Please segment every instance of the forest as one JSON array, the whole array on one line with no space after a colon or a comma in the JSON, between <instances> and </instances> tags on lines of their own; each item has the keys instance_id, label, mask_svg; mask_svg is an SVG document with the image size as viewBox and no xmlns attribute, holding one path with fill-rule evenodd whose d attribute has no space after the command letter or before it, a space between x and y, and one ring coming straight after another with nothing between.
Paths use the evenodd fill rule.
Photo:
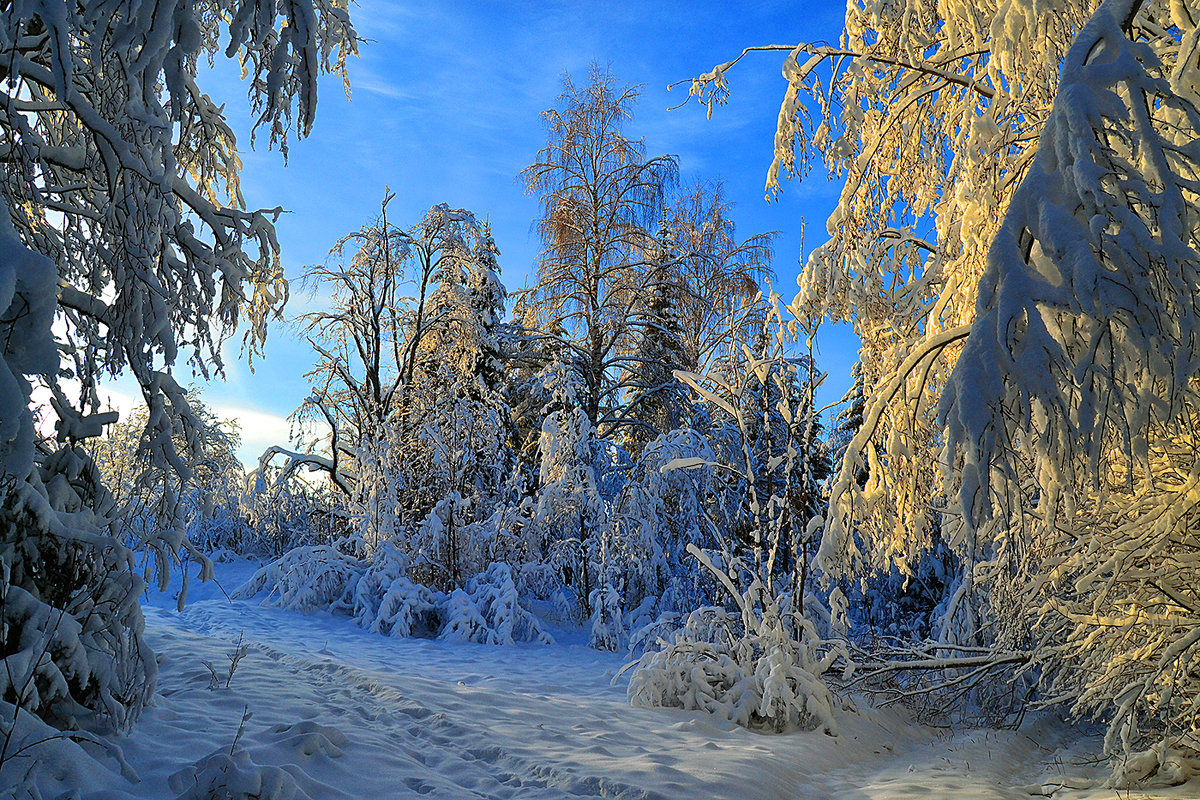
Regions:
<instances>
[{"instance_id":1,"label":"forest","mask_svg":"<svg viewBox=\"0 0 1200 800\"><path fill-rule=\"evenodd\" d=\"M538 98L542 138L513 179L536 206L534 263L507 262L486 208L434 201L417 217L400 210L405 185L360 185L373 214L331 242L325 259L289 273L280 205L255 210L242 190L258 157L242 159L233 110L206 93L217 62L232 61L256 143L282 160L310 145L320 92L351 91L371 9L336 0L13 0L0 4L0 153L0 600L0 798L314 799L328 797L912 797L1196 797L1200 792L1200 329L1200 7L1192 0L849 0L835 44L774 30L708 54L674 88L679 122L698 129L739 112L738 79L759 70L783 72L773 141L746 141L767 172L765 203L821 177L833 183L837 201L788 287L778 231L748 230L717 165L693 167L637 125L645 89L605 62L559 73L557 93ZM282 439L244 466L238 455L244 431L192 384L223 377L230 358L271 359L266 342L287 332L306 353L286 365L307 387ZM857 362L826 363L816 341L829 325L854 331ZM139 408L115 410L104 388L119 378L137 385ZM849 392L829 403L823 385L835 370L849 375Z\"/></svg>"}]
</instances>

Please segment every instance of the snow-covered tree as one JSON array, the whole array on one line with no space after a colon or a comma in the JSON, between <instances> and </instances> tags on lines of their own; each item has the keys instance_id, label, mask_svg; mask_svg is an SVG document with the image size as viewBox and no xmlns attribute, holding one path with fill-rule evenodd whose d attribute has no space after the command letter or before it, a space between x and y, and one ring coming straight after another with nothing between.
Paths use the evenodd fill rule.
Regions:
<instances>
[{"instance_id":1,"label":"snow-covered tree","mask_svg":"<svg viewBox=\"0 0 1200 800\"><path fill-rule=\"evenodd\" d=\"M490 515L511 472L513 460L509 451L511 413L504 395L503 324L505 290L498 276L497 252L486 223L474 247L459 257L444 259L433 277L438 282L430 298L430 322L416 355L417 371L403 398L401 436L409 471L406 482L414 490L420 485L434 501L455 493L486 518ZM422 504L415 509L420 513L428 506ZM461 524L472 519L460 516Z\"/></svg>"},{"instance_id":2,"label":"snow-covered tree","mask_svg":"<svg viewBox=\"0 0 1200 800\"><path fill-rule=\"evenodd\" d=\"M1197 515L1190 487L1200 474L1192 443L1198 406L1196 375L1200 360L1200 157L1194 146L1200 131L1195 50L1200 31L1188 5L1107 0L1093 14L1066 55L1057 97L1039 141L1037 151L992 243L979 291L978 314L942 398L941 413L947 428L947 479L963 515L954 533L993 599L990 605L1002 641L1021 645L1034 618L1034 654L1050 696L1071 702L1076 713L1111 716L1109 748L1139 746L1143 732L1169 736L1168 749L1200 731L1193 709L1200 686L1191 664L1200 652L1200 583L1195 574Z\"/></svg>"},{"instance_id":3,"label":"snow-covered tree","mask_svg":"<svg viewBox=\"0 0 1200 800\"><path fill-rule=\"evenodd\" d=\"M243 64L256 121L285 152L290 128L303 137L314 123L318 74L341 69L357 43L344 5L330 0L300 0L276 5L234 0L111 3L88 0L63 5L15 0L0 15L3 109L0 113L0 146L6 154L0 189L6 213L0 214L0 406L0 468L3 487L3 608L6 687L1 697L61 726L128 726L154 687L154 659L141 638L140 577L130 571L135 559L122 543L102 531L115 507L80 443L114 418L101 412L97 386L103 376L128 372L138 383L149 411L145 436L150 457L187 477L187 467L176 449L172 419L182 420L182 440L194 447L200 430L171 371L183 356L202 374L221 373L220 342L244 321L251 353L264 340L266 321L287 297L272 223L279 210L245 211L238 187L239 160L222 110L197 85L197 61L221 51ZM29 378L36 375L49 388L58 425L55 441L36 440ZM164 566L188 546L179 528L165 528L146 544Z\"/></svg>"},{"instance_id":4,"label":"snow-covered tree","mask_svg":"<svg viewBox=\"0 0 1200 800\"><path fill-rule=\"evenodd\" d=\"M943 608L944 642L984 636L993 649L1034 664L1047 700L1111 721L1109 748L1129 750L1153 733L1159 758L1194 738L1197 685L1190 668L1200 639L1194 562L1193 456L1197 352L1197 156L1196 11L1189 2L1061 2L1050 15L1029 4L850 4L842 43L750 49L788 49L784 98L769 184L783 171L800 172L820 153L846 181L840 205L829 221L830 240L808 262L798 303L853 322L862 338L868 405L833 486L834 513L820 550L828 570L911 562L941 528L965 566ZM692 89L710 104L724 100L731 61L700 77Z\"/></svg>"},{"instance_id":5,"label":"snow-covered tree","mask_svg":"<svg viewBox=\"0 0 1200 800\"><path fill-rule=\"evenodd\" d=\"M417 352L417 368L435 372L438 365L446 365L466 386L478 391L499 391L503 376L503 360L501 330L507 292L500 279L497 250L488 223L483 222L469 251L441 261L431 278L437 283L430 297L430 320Z\"/></svg>"},{"instance_id":6,"label":"snow-covered tree","mask_svg":"<svg viewBox=\"0 0 1200 800\"><path fill-rule=\"evenodd\" d=\"M585 386L580 405L590 422L605 436L617 422L610 415L617 402L618 358L626 351L630 332L630 312L645 289L646 255L665 187L676 177L676 162L671 156L646 157L644 141L629 138L624 131L638 93L635 88L618 86L612 73L593 65L586 85L578 86L567 76L558 106L543 113L549 142L524 173L528 193L540 196L543 214L537 225L544 245L538 267L538 281L527 304L536 312L541 331L560 325L578 350Z\"/></svg>"},{"instance_id":7,"label":"snow-covered tree","mask_svg":"<svg viewBox=\"0 0 1200 800\"><path fill-rule=\"evenodd\" d=\"M547 383L553 394L555 408L545 416L540 437L538 487L531 526L541 540L543 551L559 569L565 583L575 588L584 617L591 616L590 598L601 564L601 552L609 523L609 507L601 491L604 454L594 426L584 410L587 383L571 370L556 364L548 367Z\"/></svg>"},{"instance_id":8,"label":"snow-covered tree","mask_svg":"<svg viewBox=\"0 0 1200 800\"><path fill-rule=\"evenodd\" d=\"M609 556L623 571L627 607L634 609L647 604L646 613L652 616L665 612L687 612L714 601L712 580L687 551L688 544L707 550L718 550L720 535L710 496L713 487L716 456L706 438L693 429L675 429L658 437L643 449L613 508L613 542ZM687 470L672 467L678 463L696 464Z\"/></svg>"},{"instance_id":9,"label":"snow-covered tree","mask_svg":"<svg viewBox=\"0 0 1200 800\"><path fill-rule=\"evenodd\" d=\"M673 375L676 370L693 371L696 366L682 335L683 326L680 311L683 290L672 269L675 253L665 216L657 235L647 271L647 296L632 310L630 323L634 341L621 383L628 396L621 413L626 425L627 446L634 452L658 436L685 426L688 422L688 389Z\"/></svg>"},{"instance_id":10,"label":"snow-covered tree","mask_svg":"<svg viewBox=\"0 0 1200 800\"><path fill-rule=\"evenodd\" d=\"M344 494L361 523L362 547L369 549L378 541L398 539L405 509L421 507L426 513L435 501L422 504L419 491L406 478L419 464L404 461L427 425L421 414L424 399L440 400L425 380L436 362L437 342L454 343L457 351L440 353L458 359L474 380L494 371L492 335L482 323L492 326L503 296L494 279L496 249L486 228L468 211L437 204L411 229L400 229L386 219L390 192L385 195L379 220L340 240L331 252L333 262L309 268L307 279L330 294L329 306L303 314L302 322L319 360L309 375L314 391L297 413L298 421L307 422L316 434L303 438L300 451L271 446L260 459L260 470L282 454L284 464L276 479L285 482L299 469L323 472ZM464 298L450 290L468 277L479 284L480 294L468 293L466 306L452 302ZM346 258L350 245L357 249ZM474 336L464 336L469 326Z\"/></svg>"},{"instance_id":11,"label":"snow-covered tree","mask_svg":"<svg viewBox=\"0 0 1200 800\"><path fill-rule=\"evenodd\" d=\"M761 321L744 311L761 291L760 281L771 279L771 234L760 234L740 242L736 238L730 203L725 198L721 181L698 181L677 195L670 206L664 208L656 237L646 243L643 290L631 300L629 352L623 360L624 372L615 388L629 396L619 416L635 449L658 434L686 425L686 389L672 376L673 370L706 371L743 341Z\"/></svg>"},{"instance_id":12,"label":"snow-covered tree","mask_svg":"<svg viewBox=\"0 0 1200 800\"><path fill-rule=\"evenodd\" d=\"M762 303L760 318L766 319L752 346L744 343L741 359L724 363L705 375L681 372L677 375L711 408L713 434L708 438L716 454L717 477L726 483L720 507L726 540L722 543L733 555L745 559L755 577L771 592L794 591L799 606L803 602L809 566L808 549L823 519L819 485L830 471L812 398L825 375L817 372L810 357L789 354L789 329L795 325L786 320L777 296ZM687 459L663 468L697 468L706 464L702 461Z\"/></svg>"}]
</instances>

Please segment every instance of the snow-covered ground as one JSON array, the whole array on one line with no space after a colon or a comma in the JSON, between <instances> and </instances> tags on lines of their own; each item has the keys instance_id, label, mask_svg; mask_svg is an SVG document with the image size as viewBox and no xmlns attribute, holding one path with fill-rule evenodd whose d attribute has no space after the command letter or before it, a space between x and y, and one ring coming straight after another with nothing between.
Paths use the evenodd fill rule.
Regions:
<instances>
[{"instance_id":1,"label":"snow-covered ground","mask_svg":"<svg viewBox=\"0 0 1200 800\"><path fill-rule=\"evenodd\" d=\"M612 680L625 659L583 647L581 636L557 630L558 645L508 647L389 638L368 633L345 618L309 616L230 599L213 583L195 588L184 612L176 613L170 596L154 596L146 610L148 637L160 660L159 695L129 736L117 742L138 781L123 777L114 757L96 752L97 763L55 743L39 757L59 759L32 787L47 799L76 788L81 798L406 798L737 798L1028 798L1043 791L1075 800L1118 796L1112 791L1059 789L1060 784L1103 777L1105 767L1089 757L1099 744L1050 719L1035 720L1020 731L947 731L914 725L898 712L843 709L837 739L818 733L764 736L691 713L633 708L625 700L623 679ZM209 660L224 679L239 637L249 648L226 687L210 688ZM248 576L254 564L218 564L218 580L229 592ZM1194 784L1139 797L1198 797L1200 788Z\"/></svg>"}]
</instances>

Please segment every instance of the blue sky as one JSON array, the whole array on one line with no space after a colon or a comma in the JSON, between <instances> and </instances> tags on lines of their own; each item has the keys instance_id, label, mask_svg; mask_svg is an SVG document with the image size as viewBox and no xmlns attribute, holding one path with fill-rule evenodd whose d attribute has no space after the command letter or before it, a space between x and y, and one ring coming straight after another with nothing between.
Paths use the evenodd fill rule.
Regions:
<instances>
[{"instance_id":1,"label":"blue sky","mask_svg":"<svg viewBox=\"0 0 1200 800\"><path fill-rule=\"evenodd\" d=\"M844 4L829 2L798 9L795 3L480 2L408 3L366 0L352 7L353 23L366 42L349 66L352 95L347 99L336 76L322 81L315 129L307 139L292 142L288 164L262 141L251 150L245 92L232 65L219 65L203 85L226 108L239 136L247 204L288 209L277 228L288 278L298 278L305 264L322 262L334 241L374 217L386 184L395 192L388 218L400 225L412 224L435 202L467 208L490 220L501 255L502 278L511 291L531 279L540 245L531 226L538 212L537 198L525 196L519 174L546 141L539 113L554 104L564 72L582 79L591 61L607 64L620 81L643 87L630 132L645 139L649 155L676 154L683 184L697 178L723 178L740 237L776 230L777 291L790 300L801 253L801 225L806 220L806 250L818 244L838 191L820 175L789 184L772 204L764 199L765 172L770 163L775 120L786 84L780 74L782 54L768 53L745 58L731 74L732 100L709 120L696 102L669 111L686 97L686 85L667 93L667 83L692 77L732 58L746 45L838 39ZM242 419L242 460L249 466L266 446L288 435L284 419L308 394L303 376L313 361L308 346L284 326L275 326L252 374L231 341L225 382L200 383L207 401L222 414ZM820 337L819 366L829 373L822 401L836 400L846 388L858 345L846 330L829 330ZM296 291L288 308L289 316L311 301ZM183 366L179 378L192 379Z\"/></svg>"}]
</instances>

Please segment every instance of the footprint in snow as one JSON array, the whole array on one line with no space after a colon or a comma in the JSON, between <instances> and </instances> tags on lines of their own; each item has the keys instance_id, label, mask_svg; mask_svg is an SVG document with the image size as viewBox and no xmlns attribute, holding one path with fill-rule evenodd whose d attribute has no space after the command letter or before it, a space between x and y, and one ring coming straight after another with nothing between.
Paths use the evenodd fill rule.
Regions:
<instances>
[{"instance_id":1,"label":"footprint in snow","mask_svg":"<svg viewBox=\"0 0 1200 800\"><path fill-rule=\"evenodd\" d=\"M288 725L281 724L271 727L270 732L277 735L278 741L305 756L314 756L318 751L331 758L339 758L344 754L342 748L348 744L348 737L335 727L321 725L309 720Z\"/></svg>"}]
</instances>

